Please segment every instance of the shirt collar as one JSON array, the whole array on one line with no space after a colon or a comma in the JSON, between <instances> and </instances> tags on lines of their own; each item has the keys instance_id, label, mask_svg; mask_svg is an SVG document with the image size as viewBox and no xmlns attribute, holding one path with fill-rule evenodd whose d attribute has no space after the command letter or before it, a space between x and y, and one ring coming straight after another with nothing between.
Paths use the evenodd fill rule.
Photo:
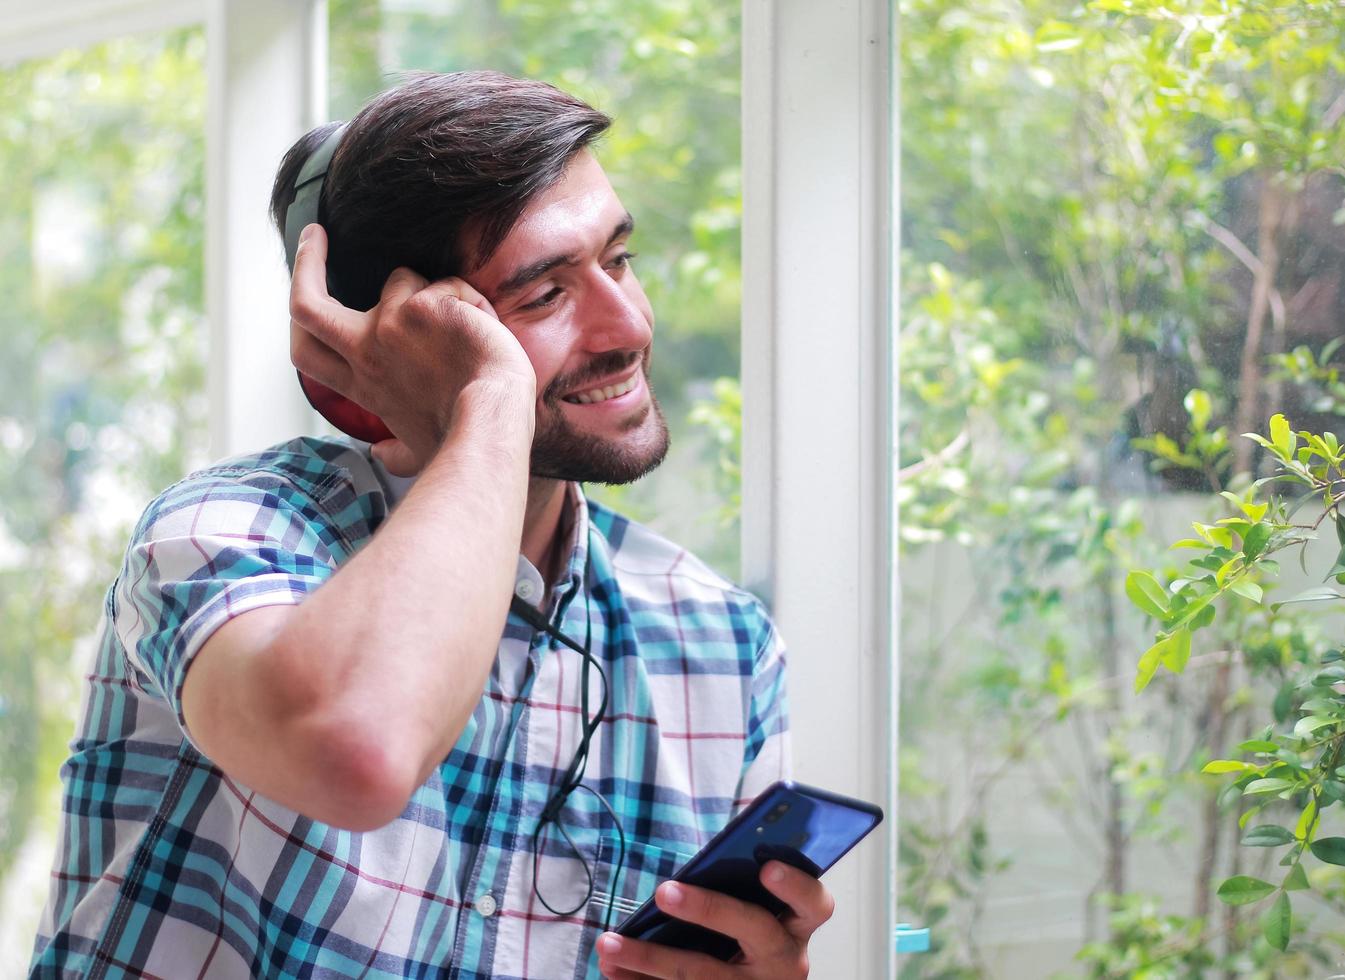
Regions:
<instances>
[{"instance_id":1,"label":"shirt collar","mask_svg":"<svg viewBox=\"0 0 1345 980\"><path fill-rule=\"evenodd\" d=\"M570 482L565 485L565 496L561 520L562 533L567 534L562 553L568 556L558 579L543 602L544 580L537 568L522 554L518 555L515 579L515 595L543 610L554 621L562 617L582 588L589 547L589 514L586 500L577 483Z\"/></svg>"}]
</instances>

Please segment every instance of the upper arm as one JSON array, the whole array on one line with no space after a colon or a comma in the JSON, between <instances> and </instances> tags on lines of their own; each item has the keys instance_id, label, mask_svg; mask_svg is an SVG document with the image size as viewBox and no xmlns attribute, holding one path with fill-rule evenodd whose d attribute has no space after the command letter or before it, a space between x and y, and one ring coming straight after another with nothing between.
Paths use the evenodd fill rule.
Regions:
<instances>
[{"instance_id":1,"label":"upper arm","mask_svg":"<svg viewBox=\"0 0 1345 980\"><path fill-rule=\"evenodd\" d=\"M329 750L361 772L379 769L365 764L360 751L344 751L302 713L304 674L288 667L294 662L282 640L302 601L335 573L335 560L328 545L333 536L320 511L282 486L259 486L222 478L201 478L173 487L150 506L137 529L114 593L114 623L126 654L177 717L184 736L231 778L313 818L338 823L361 819L321 801L323 787L339 781L323 754Z\"/></svg>"}]
</instances>

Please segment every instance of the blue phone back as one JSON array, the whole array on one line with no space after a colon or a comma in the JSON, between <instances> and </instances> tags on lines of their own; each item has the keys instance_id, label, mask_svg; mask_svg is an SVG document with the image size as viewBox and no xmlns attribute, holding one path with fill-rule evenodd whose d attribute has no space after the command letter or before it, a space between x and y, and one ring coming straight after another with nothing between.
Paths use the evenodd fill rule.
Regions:
<instances>
[{"instance_id":1,"label":"blue phone back","mask_svg":"<svg viewBox=\"0 0 1345 980\"><path fill-rule=\"evenodd\" d=\"M676 874L674 880L714 890L764 907L779 916L787 908L760 884L760 867L770 860L779 860L819 877L882 820L882 810L872 804L793 782L777 782L764 791ZM670 918L658 909L651 898L616 929L619 934L675 947L698 950L728 960L739 951L735 940L718 933Z\"/></svg>"}]
</instances>

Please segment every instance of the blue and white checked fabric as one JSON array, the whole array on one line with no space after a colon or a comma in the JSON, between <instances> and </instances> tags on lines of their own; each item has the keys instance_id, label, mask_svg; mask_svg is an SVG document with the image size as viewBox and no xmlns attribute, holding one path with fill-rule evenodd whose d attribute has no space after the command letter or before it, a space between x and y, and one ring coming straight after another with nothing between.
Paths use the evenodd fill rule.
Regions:
<instances>
[{"instance_id":1,"label":"blue and white checked fabric","mask_svg":"<svg viewBox=\"0 0 1345 980\"><path fill-rule=\"evenodd\" d=\"M84 687L82 718L66 765L60 842L30 975L34 977L288 978L293 977L597 977L593 944L604 918L618 842L610 819L588 792L572 794L565 820L596 872L593 898L573 916L552 915L534 897L531 837L541 811L578 743L580 657L510 615L484 695L456 746L393 824L360 834L316 823L257 794L220 771L190 741L183 726L180 690L193 655L220 624L253 607L301 602L369 539L396 501L395 482L371 462L362 444L304 438L256 455L225 461L168 489L145 512L106 603L106 624ZM572 547L568 570L546 600L566 633L581 640L591 620L593 648L612 682L612 702L591 751L586 783L603 794L621 816L629 847L612 920L619 921L764 787L788 772L783 646L759 602L656 534L586 500L570 488ZM543 854L538 876L552 907L573 908L587 890L583 866L556 845ZM520 558L519 593L541 587L540 575Z\"/></svg>"}]
</instances>

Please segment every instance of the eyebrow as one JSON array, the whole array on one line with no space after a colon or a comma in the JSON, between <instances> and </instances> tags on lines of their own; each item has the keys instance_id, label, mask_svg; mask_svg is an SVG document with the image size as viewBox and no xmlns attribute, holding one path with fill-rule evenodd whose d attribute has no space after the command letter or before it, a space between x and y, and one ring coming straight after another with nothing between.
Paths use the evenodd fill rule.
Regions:
<instances>
[{"instance_id":1,"label":"eyebrow","mask_svg":"<svg viewBox=\"0 0 1345 980\"><path fill-rule=\"evenodd\" d=\"M579 260L578 254L566 253L545 258L521 267L508 277L496 291L497 298L502 298L518 292L557 267L575 265ZM627 211L624 216L617 224L603 247L604 250L619 240L630 235L633 231L635 222L631 214Z\"/></svg>"}]
</instances>

